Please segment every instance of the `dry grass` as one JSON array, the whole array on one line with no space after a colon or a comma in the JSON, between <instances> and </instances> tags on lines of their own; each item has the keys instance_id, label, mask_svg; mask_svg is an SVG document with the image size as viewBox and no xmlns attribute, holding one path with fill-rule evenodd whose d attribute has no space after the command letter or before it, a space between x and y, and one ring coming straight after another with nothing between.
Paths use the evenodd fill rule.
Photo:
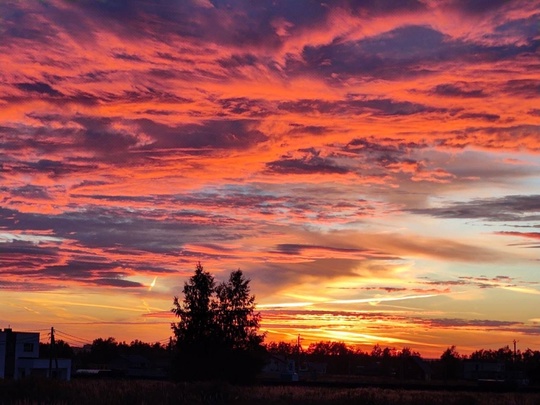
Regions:
<instances>
[{"instance_id":1,"label":"dry grass","mask_svg":"<svg viewBox=\"0 0 540 405\"><path fill-rule=\"evenodd\" d=\"M330 404L357 405L418 405L422 404L461 405L540 405L540 394L506 393L476 393L441 391L417 391L371 388L324 388L302 387L247 387L235 403L242 404L274 405L281 404L322 405Z\"/></svg>"},{"instance_id":2,"label":"dry grass","mask_svg":"<svg viewBox=\"0 0 540 405\"><path fill-rule=\"evenodd\" d=\"M417 391L371 388L333 388L290 386L259 386L237 387L219 383L174 384L169 382L109 380L78 380L70 382L64 382L37 380L26 380L18 382L0 382L0 404L23 405L47 404L54 405L74 404L81 405L117 405L128 404L133 405L168 404L185 405L198 404L219 405L223 404L246 405L279 405L283 404L306 405L325 405L329 404L358 405L492 405L540 405L540 393L485 393L438 391Z\"/></svg>"}]
</instances>

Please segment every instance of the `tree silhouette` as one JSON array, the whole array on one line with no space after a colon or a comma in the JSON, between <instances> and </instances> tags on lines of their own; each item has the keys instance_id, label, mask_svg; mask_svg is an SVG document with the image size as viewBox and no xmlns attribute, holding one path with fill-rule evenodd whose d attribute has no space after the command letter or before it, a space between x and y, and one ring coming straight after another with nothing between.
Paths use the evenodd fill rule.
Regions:
<instances>
[{"instance_id":1,"label":"tree silhouette","mask_svg":"<svg viewBox=\"0 0 540 405\"><path fill-rule=\"evenodd\" d=\"M73 358L74 354L73 348L66 342L60 339L55 341L55 349L54 347L55 355L59 358ZM51 354L51 347L50 343L39 343L39 354L41 358L49 358Z\"/></svg>"},{"instance_id":2,"label":"tree silhouette","mask_svg":"<svg viewBox=\"0 0 540 405\"><path fill-rule=\"evenodd\" d=\"M445 350L440 357L440 362L443 370L443 375L445 380L450 379L455 379L459 378L462 374L461 367L462 369L462 358L455 348L457 347L453 345Z\"/></svg>"},{"instance_id":3,"label":"tree silhouette","mask_svg":"<svg viewBox=\"0 0 540 405\"><path fill-rule=\"evenodd\" d=\"M512 350L511 350L508 345L497 350L486 349L481 349L471 353L470 357L472 360L491 361L499 361L508 363L512 362L514 358L514 354Z\"/></svg>"},{"instance_id":4,"label":"tree silhouette","mask_svg":"<svg viewBox=\"0 0 540 405\"><path fill-rule=\"evenodd\" d=\"M307 350L308 354L312 355L316 358L324 359L325 357L334 356L346 356L352 354L353 352L344 342L326 341L327 342L319 341L321 342L311 343Z\"/></svg>"},{"instance_id":5,"label":"tree silhouette","mask_svg":"<svg viewBox=\"0 0 540 405\"><path fill-rule=\"evenodd\" d=\"M199 262L194 274L185 284L183 290L183 301L174 296L172 312L181 319L172 326L175 337L176 356L173 360L173 377L180 380L198 380L221 379L237 382L242 382L254 377L263 364L261 358L263 335L258 334L260 314L255 313L255 297L250 294L249 279L245 278L241 270L232 272L228 281L216 286L214 278L210 273L205 271Z\"/></svg>"},{"instance_id":6,"label":"tree silhouette","mask_svg":"<svg viewBox=\"0 0 540 405\"><path fill-rule=\"evenodd\" d=\"M287 357L294 355L298 355L299 351L299 346L295 343L285 342L279 341L281 342L270 342L265 345L266 351L273 354L280 355Z\"/></svg>"},{"instance_id":7,"label":"tree silhouette","mask_svg":"<svg viewBox=\"0 0 540 405\"><path fill-rule=\"evenodd\" d=\"M102 365L106 363L111 360L119 354L119 345L114 337L108 337L107 339L99 338L93 340L90 350L90 357L93 363L97 364Z\"/></svg>"},{"instance_id":8,"label":"tree silhouette","mask_svg":"<svg viewBox=\"0 0 540 405\"><path fill-rule=\"evenodd\" d=\"M214 277L210 273L205 271L200 263L198 263L194 274L185 284L183 290L184 298L181 303L178 297L174 297L172 312L181 319L180 321L172 326L178 347L189 345L197 344L201 342L207 342L215 337L217 331L214 316L216 304L213 298L215 287Z\"/></svg>"},{"instance_id":9,"label":"tree silhouette","mask_svg":"<svg viewBox=\"0 0 540 405\"><path fill-rule=\"evenodd\" d=\"M260 319L260 314L255 312L255 296L250 295L249 280L244 277L241 269L231 273L228 281L219 285L216 289L217 305L216 323L221 332L224 343L229 347L233 349L250 350L256 348L262 343L264 336L258 334Z\"/></svg>"},{"instance_id":10,"label":"tree silhouette","mask_svg":"<svg viewBox=\"0 0 540 405\"><path fill-rule=\"evenodd\" d=\"M322 362L327 364L327 369L329 373L342 374L348 374L351 370L351 362L354 358L354 351L343 342L327 341L325 342L321 341L319 342L311 343L307 350L307 355L317 362Z\"/></svg>"}]
</instances>

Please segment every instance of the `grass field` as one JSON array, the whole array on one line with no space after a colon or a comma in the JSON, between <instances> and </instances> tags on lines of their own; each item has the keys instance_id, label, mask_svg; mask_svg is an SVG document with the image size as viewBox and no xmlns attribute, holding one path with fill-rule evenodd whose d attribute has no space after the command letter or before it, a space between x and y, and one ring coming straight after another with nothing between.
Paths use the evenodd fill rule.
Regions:
<instances>
[{"instance_id":1,"label":"grass field","mask_svg":"<svg viewBox=\"0 0 540 405\"><path fill-rule=\"evenodd\" d=\"M287 386L253 386L241 387L218 383L174 383L159 381L93 380L78 380L67 382L28 379L21 381L0 381L0 404L34 405L39 404L115 405L160 404L202 404L275 405L279 404L310 405L342 404L347 405L415 405L430 404L453 405L540 405L540 393L502 393L404 390L372 388L334 388Z\"/></svg>"}]
</instances>

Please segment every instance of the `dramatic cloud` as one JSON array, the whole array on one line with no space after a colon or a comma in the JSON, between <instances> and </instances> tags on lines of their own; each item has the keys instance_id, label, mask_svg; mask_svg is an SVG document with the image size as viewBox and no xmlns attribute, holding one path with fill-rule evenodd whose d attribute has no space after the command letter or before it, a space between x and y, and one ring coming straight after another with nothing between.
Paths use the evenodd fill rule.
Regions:
<instances>
[{"instance_id":1,"label":"dramatic cloud","mask_svg":"<svg viewBox=\"0 0 540 405\"><path fill-rule=\"evenodd\" d=\"M540 221L540 134L538 36L540 2L534 1L317 1L162 0L0 1L0 290L0 322L24 330L64 323L70 334L90 340L103 333L124 341L166 339L170 334L169 322L146 324L153 314L162 317L199 260L220 281L236 268L246 271L261 307L268 339L289 339L301 330L305 341L336 339L371 347L376 343L415 346L431 355L455 343L473 351L472 342L486 329L501 332L489 334L488 343L514 339L513 333L538 343L537 315L539 287L536 283Z\"/></svg>"}]
</instances>

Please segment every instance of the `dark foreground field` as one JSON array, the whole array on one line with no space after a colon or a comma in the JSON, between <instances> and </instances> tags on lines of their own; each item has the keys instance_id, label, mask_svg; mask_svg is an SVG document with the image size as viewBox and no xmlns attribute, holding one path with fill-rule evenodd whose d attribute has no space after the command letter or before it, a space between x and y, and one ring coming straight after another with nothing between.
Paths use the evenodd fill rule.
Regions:
<instances>
[{"instance_id":1,"label":"dark foreground field","mask_svg":"<svg viewBox=\"0 0 540 405\"><path fill-rule=\"evenodd\" d=\"M335 404L382 405L418 405L424 404L459 405L540 405L540 393L499 393L479 392L433 391L367 388L304 387L300 386L254 386L240 387L217 383L200 383L176 384L168 382L113 380L78 380L67 382L28 379L21 381L0 381L0 404L32 405L37 404L117 405L158 404L210 404L267 405L274 404L317 405Z\"/></svg>"}]
</instances>

